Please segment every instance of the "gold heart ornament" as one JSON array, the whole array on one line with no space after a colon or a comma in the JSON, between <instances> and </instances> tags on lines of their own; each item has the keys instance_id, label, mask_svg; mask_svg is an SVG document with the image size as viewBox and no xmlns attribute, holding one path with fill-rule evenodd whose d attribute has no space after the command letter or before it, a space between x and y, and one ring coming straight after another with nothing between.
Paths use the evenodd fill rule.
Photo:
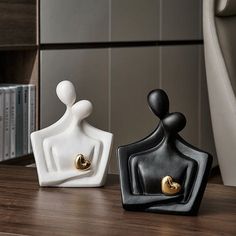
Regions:
<instances>
[{"instance_id":1,"label":"gold heart ornament","mask_svg":"<svg viewBox=\"0 0 236 236\"><path fill-rule=\"evenodd\" d=\"M84 156L83 154L78 154L75 159L75 167L80 170L86 170L90 169L91 165L91 161L85 157Z\"/></svg>"},{"instance_id":2,"label":"gold heart ornament","mask_svg":"<svg viewBox=\"0 0 236 236\"><path fill-rule=\"evenodd\" d=\"M166 176L162 178L161 185L162 193L166 195L174 195L180 192L181 188L181 185L178 183L173 181L173 178L170 176Z\"/></svg>"}]
</instances>

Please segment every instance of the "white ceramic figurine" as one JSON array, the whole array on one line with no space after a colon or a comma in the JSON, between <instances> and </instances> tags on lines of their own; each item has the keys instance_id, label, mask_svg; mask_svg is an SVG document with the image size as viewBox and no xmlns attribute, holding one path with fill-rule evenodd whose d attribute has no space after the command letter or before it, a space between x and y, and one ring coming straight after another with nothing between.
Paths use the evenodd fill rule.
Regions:
<instances>
[{"instance_id":1,"label":"white ceramic figurine","mask_svg":"<svg viewBox=\"0 0 236 236\"><path fill-rule=\"evenodd\" d=\"M58 84L56 91L59 98L67 107L66 111L62 117L57 122L50 126L41 130L31 133L31 141L37 168L39 182L40 186L74 187L98 187L104 185L107 173L113 136L111 133L103 131L92 126L84 120L92 113L92 103L86 100L82 100L74 104L76 97L74 86L70 81L63 81Z\"/></svg>"}]
</instances>

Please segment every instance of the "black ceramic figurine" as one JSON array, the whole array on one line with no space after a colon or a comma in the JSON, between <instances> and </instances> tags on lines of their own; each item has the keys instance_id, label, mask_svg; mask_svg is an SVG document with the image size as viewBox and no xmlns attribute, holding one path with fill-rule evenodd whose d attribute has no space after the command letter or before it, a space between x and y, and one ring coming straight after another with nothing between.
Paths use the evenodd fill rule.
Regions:
<instances>
[{"instance_id":1,"label":"black ceramic figurine","mask_svg":"<svg viewBox=\"0 0 236 236\"><path fill-rule=\"evenodd\" d=\"M206 185L212 162L212 156L192 146L182 139L178 134L186 125L186 120L183 114L177 112L173 113L169 113L169 102L167 94L162 90L158 89L151 91L148 95L148 100L149 106L155 115L159 117L160 121L156 129L147 137L137 142L124 146L118 147L118 155L120 174L120 179L123 207L128 210L190 215L197 215Z\"/></svg>"}]
</instances>

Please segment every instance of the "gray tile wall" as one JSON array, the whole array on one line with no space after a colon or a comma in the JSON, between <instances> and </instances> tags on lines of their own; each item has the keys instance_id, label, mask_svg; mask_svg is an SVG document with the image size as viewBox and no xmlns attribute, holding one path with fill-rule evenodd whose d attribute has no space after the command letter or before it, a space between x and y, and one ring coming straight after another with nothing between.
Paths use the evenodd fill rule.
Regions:
<instances>
[{"instance_id":1,"label":"gray tile wall","mask_svg":"<svg viewBox=\"0 0 236 236\"><path fill-rule=\"evenodd\" d=\"M90 99L94 105L94 111L90 119L91 123L99 128L114 132L114 146L110 168L110 172L117 172L117 164L115 153L117 146L129 143L146 136L150 131L154 129L158 121L156 117L149 111L146 100L146 95L151 89L162 88L166 90L169 95L171 104L171 111L179 111L185 114L187 121L187 126L181 134L186 140L200 148L202 148L216 156L210 117L202 45L178 45L178 40L195 40L202 39L201 18L201 0L67 0L41 0L41 43L48 44L55 43L107 42L164 41L170 41L177 40L175 46L171 45L167 46L125 47L96 49L75 49L45 50L41 51L41 127L44 127L56 121L64 113L64 107L58 100L55 93L56 84L61 80L68 79L74 83L78 92L79 99Z\"/></svg>"},{"instance_id":2,"label":"gray tile wall","mask_svg":"<svg viewBox=\"0 0 236 236\"><path fill-rule=\"evenodd\" d=\"M159 23L160 1L158 0L115 0L111 0L111 9L110 13L111 17L110 26L111 41L132 41L137 40L135 41L155 40L159 39L159 33L160 21Z\"/></svg>"},{"instance_id":3,"label":"gray tile wall","mask_svg":"<svg viewBox=\"0 0 236 236\"><path fill-rule=\"evenodd\" d=\"M160 0L160 40L189 40L202 39L202 26L201 28L202 22L201 18L202 10L202 0Z\"/></svg>"},{"instance_id":4,"label":"gray tile wall","mask_svg":"<svg viewBox=\"0 0 236 236\"><path fill-rule=\"evenodd\" d=\"M142 138L149 134L158 124L158 120L150 110L149 110L147 102L147 95L150 90L158 87L158 63L159 57L158 53L159 49L158 47L136 47L132 48L123 48L111 49L111 71L110 76L111 86L110 91L111 95L110 114L110 129L113 134L114 132L114 148L120 145L130 143ZM117 163L115 155L115 148L112 153L111 170L113 172L117 170Z\"/></svg>"},{"instance_id":5,"label":"gray tile wall","mask_svg":"<svg viewBox=\"0 0 236 236\"><path fill-rule=\"evenodd\" d=\"M187 122L186 128L182 132L185 138L195 145L199 145L199 108L198 110L199 104L199 80L200 76L199 65L199 45L185 45L181 46L175 46L161 47L161 66L162 70L161 79L161 87L166 91L169 96L170 102L170 111L180 111L186 116Z\"/></svg>"},{"instance_id":6,"label":"gray tile wall","mask_svg":"<svg viewBox=\"0 0 236 236\"><path fill-rule=\"evenodd\" d=\"M202 39L201 0L40 0L40 17L41 43L67 43L90 42L125 41L175 40L189 40Z\"/></svg>"},{"instance_id":7,"label":"gray tile wall","mask_svg":"<svg viewBox=\"0 0 236 236\"><path fill-rule=\"evenodd\" d=\"M103 42L108 41L109 37L109 0L40 0L40 25L41 43L66 43L89 42Z\"/></svg>"}]
</instances>

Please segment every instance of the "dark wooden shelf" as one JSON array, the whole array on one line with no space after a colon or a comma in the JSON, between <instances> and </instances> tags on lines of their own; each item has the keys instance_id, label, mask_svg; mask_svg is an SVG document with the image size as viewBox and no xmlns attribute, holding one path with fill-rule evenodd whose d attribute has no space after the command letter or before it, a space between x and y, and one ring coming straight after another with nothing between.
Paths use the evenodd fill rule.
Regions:
<instances>
[{"instance_id":1,"label":"dark wooden shelf","mask_svg":"<svg viewBox=\"0 0 236 236\"><path fill-rule=\"evenodd\" d=\"M22 45L20 44L18 45L0 45L0 51L13 51L28 50L36 50L38 49L38 45L33 45L35 44L29 45L31 44L26 45L22 44Z\"/></svg>"},{"instance_id":2,"label":"dark wooden shelf","mask_svg":"<svg viewBox=\"0 0 236 236\"><path fill-rule=\"evenodd\" d=\"M127 235L132 236L155 235L174 235L178 236L187 235L236 235L235 219L236 211L236 188L217 184L208 184L201 204L199 216L193 217L136 212L123 211L121 200L119 182L116 176L108 176L108 180L104 188L53 188L39 187L38 182L36 168L32 168L12 166L0 166L0 200L1 204L0 211L0 234L7 235L80 235L94 235L98 236L109 235Z\"/></svg>"},{"instance_id":3,"label":"dark wooden shelf","mask_svg":"<svg viewBox=\"0 0 236 236\"><path fill-rule=\"evenodd\" d=\"M22 157L17 157L13 159L8 160L0 162L0 165L11 165L24 166L34 163L34 158L33 154L28 154L30 155L20 156Z\"/></svg>"},{"instance_id":4,"label":"dark wooden shelf","mask_svg":"<svg viewBox=\"0 0 236 236\"><path fill-rule=\"evenodd\" d=\"M0 2L0 45L19 45L17 44L25 45L29 45L36 44L36 5L36 0L5 0Z\"/></svg>"}]
</instances>

